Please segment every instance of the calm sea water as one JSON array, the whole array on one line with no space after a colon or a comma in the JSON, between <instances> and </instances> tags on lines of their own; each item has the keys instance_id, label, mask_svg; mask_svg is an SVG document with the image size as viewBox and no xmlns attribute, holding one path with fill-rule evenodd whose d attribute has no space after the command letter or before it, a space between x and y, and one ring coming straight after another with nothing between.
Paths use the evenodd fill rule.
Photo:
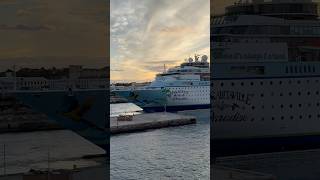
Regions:
<instances>
[{"instance_id":1,"label":"calm sea water","mask_svg":"<svg viewBox=\"0 0 320 180\"><path fill-rule=\"evenodd\" d=\"M110 171L112 180L124 179L128 180L143 179L176 179L174 180L182 179L186 180L191 179L209 180L210 156L210 122L209 118L210 114L210 109L201 109L203 110L184 111L178 113L192 115L197 117L197 124L152 130L136 133L124 134L111 137L110 150Z\"/></svg>"}]
</instances>

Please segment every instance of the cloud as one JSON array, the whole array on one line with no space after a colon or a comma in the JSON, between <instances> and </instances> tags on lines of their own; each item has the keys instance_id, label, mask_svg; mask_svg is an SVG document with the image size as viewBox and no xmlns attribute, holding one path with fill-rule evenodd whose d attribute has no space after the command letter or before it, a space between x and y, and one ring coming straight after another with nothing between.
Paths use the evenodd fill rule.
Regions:
<instances>
[{"instance_id":1,"label":"cloud","mask_svg":"<svg viewBox=\"0 0 320 180\"><path fill-rule=\"evenodd\" d=\"M0 5L10 5L18 3L17 2L17 0L0 0Z\"/></svg>"},{"instance_id":2,"label":"cloud","mask_svg":"<svg viewBox=\"0 0 320 180\"><path fill-rule=\"evenodd\" d=\"M51 31L55 29L51 26L43 25L38 25L34 26L23 24L19 24L12 26L4 24L1 24L0 26L0 30L11 30L28 31Z\"/></svg>"},{"instance_id":3,"label":"cloud","mask_svg":"<svg viewBox=\"0 0 320 180\"><path fill-rule=\"evenodd\" d=\"M111 0L111 66L122 67L126 70L122 74L149 72L153 76L148 77L141 74L136 76L140 79L153 78L155 73L159 72L160 66L163 70L163 63L158 63L167 59L175 59L170 65L178 65L186 58L194 54L200 52L209 55L210 37L209 33L210 29L209 24L210 11L209 0L181 0L177 1L167 0L125 0L119 1L115 0ZM139 69L139 71L131 71L131 69ZM130 64L133 66L126 66Z\"/></svg>"}]
</instances>

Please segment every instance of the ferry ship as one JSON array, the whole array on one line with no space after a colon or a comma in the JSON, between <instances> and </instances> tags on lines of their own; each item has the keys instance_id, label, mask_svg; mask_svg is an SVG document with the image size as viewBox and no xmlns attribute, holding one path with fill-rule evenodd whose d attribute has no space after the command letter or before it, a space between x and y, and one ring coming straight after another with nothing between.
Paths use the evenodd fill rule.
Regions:
<instances>
[{"instance_id":1,"label":"ferry ship","mask_svg":"<svg viewBox=\"0 0 320 180\"><path fill-rule=\"evenodd\" d=\"M155 80L146 86L138 88L132 87L128 89L116 90L112 91L113 94L127 98L131 102L133 102L147 111L161 111L165 110L170 111L203 108L210 108L210 71L208 59L207 55L202 55L200 60L200 55L195 55L194 59L191 57L179 66L174 67L164 71L163 73L157 74Z\"/></svg>"},{"instance_id":2,"label":"ferry ship","mask_svg":"<svg viewBox=\"0 0 320 180\"><path fill-rule=\"evenodd\" d=\"M226 8L224 14L213 16L211 20L211 69L213 86L211 94L213 100L212 107L213 125L211 131L214 137L213 146L218 153L224 145L239 145L245 152L252 147L268 148L278 144L280 149L286 146L288 149L310 145L319 145L320 125L320 47L320 23L318 15L318 4L310 0L253 0L251 1L240 1ZM243 146L249 143L253 146ZM233 151L230 146L228 150Z\"/></svg>"}]
</instances>

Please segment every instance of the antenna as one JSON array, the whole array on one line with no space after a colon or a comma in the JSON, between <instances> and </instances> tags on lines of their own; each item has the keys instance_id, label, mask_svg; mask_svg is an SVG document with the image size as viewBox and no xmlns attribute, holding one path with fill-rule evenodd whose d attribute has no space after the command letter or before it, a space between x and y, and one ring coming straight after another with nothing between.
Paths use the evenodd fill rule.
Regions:
<instances>
[{"instance_id":1,"label":"antenna","mask_svg":"<svg viewBox=\"0 0 320 180\"><path fill-rule=\"evenodd\" d=\"M13 74L14 78L13 76L14 80L14 91L18 90L17 89L17 85L16 72L16 65L13 65Z\"/></svg>"},{"instance_id":2,"label":"antenna","mask_svg":"<svg viewBox=\"0 0 320 180\"><path fill-rule=\"evenodd\" d=\"M4 171L3 172L5 176L6 174L6 146L7 145L3 144L3 165Z\"/></svg>"},{"instance_id":3,"label":"antenna","mask_svg":"<svg viewBox=\"0 0 320 180\"><path fill-rule=\"evenodd\" d=\"M164 63L164 71L162 72L166 73L166 65Z\"/></svg>"}]
</instances>

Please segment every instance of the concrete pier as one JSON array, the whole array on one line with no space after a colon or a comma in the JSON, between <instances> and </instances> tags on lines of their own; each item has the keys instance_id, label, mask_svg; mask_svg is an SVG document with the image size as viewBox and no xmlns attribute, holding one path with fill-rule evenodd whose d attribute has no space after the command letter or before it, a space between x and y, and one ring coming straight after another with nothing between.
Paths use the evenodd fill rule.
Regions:
<instances>
[{"instance_id":1,"label":"concrete pier","mask_svg":"<svg viewBox=\"0 0 320 180\"><path fill-rule=\"evenodd\" d=\"M189 116L172 113L165 112L161 112L159 113L150 113L140 114L132 116L132 120L130 121L119 121L117 117L111 117L110 120L110 130L111 134L128 133L128 132L141 131L151 129L161 128L173 126L178 126L183 125L192 124L196 123L196 118L193 116Z\"/></svg>"}]
</instances>

